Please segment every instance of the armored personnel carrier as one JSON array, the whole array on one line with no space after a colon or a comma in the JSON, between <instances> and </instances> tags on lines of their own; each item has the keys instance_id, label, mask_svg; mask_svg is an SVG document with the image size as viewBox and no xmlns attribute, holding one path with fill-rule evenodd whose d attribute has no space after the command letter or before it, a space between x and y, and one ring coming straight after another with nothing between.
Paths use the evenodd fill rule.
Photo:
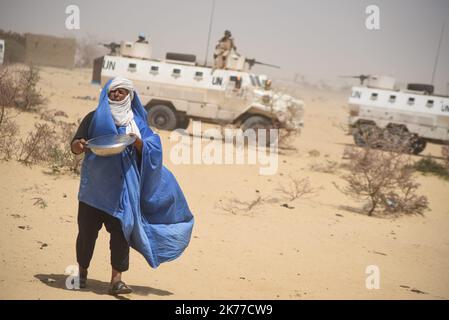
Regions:
<instances>
[{"instance_id":1,"label":"armored personnel carrier","mask_svg":"<svg viewBox=\"0 0 449 320\"><path fill-rule=\"evenodd\" d=\"M122 42L114 46L114 54L106 55L95 60L92 81L103 85L110 79L116 76L123 76L133 81L148 112L148 121L151 126L161 129L170 130L188 127L190 119L200 120L205 122L223 124L233 124L243 129L252 128L285 128L299 131L303 123L303 102L290 96L274 92L267 77L250 72L251 66L259 62L253 59L248 59L244 56L233 52L227 58L225 68L219 69L198 64L194 55L174 53L167 53L164 60L152 59L150 43L137 42Z\"/></svg>"},{"instance_id":2,"label":"armored personnel carrier","mask_svg":"<svg viewBox=\"0 0 449 320\"><path fill-rule=\"evenodd\" d=\"M449 96L435 95L433 85L417 84L408 84L406 89L401 90L396 87L396 80L390 77L363 75L359 77L362 85L352 87L352 92L349 101L349 126L356 145L363 146L372 145L370 138L382 136L394 141L405 142L410 153L418 154L424 150L427 142L442 144L449 143Z\"/></svg>"}]
</instances>

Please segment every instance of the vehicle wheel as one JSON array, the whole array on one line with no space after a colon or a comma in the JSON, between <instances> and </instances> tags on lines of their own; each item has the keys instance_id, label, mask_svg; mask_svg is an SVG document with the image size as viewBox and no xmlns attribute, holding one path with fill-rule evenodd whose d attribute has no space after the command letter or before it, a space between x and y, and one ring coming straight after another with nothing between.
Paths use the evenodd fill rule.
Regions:
<instances>
[{"instance_id":1,"label":"vehicle wheel","mask_svg":"<svg viewBox=\"0 0 449 320\"><path fill-rule=\"evenodd\" d=\"M381 140L382 142L381 136L382 132L376 125L372 124L360 124L354 129L353 136L355 144L360 147L364 147L377 148L381 147Z\"/></svg>"},{"instance_id":2,"label":"vehicle wheel","mask_svg":"<svg viewBox=\"0 0 449 320\"><path fill-rule=\"evenodd\" d=\"M362 147L366 147L367 145L367 144L363 136L362 132L360 128L356 128L355 130L354 128L353 135L354 142L357 146Z\"/></svg>"},{"instance_id":3,"label":"vehicle wheel","mask_svg":"<svg viewBox=\"0 0 449 320\"><path fill-rule=\"evenodd\" d=\"M425 149L426 145L426 140L417 136L414 136L411 140L410 149L411 153L417 155L420 153Z\"/></svg>"},{"instance_id":4,"label":"vehicle wheel","mask_svg":"<svg viewBox=\"0 0 449 320\"><path fill-rule=\"evenodd\" d=\"M262 116L251 116L245 120L241 126L243 131L245 131L248 129L252 129L256 131L257 137L258 139L259 134L258 130L261 129L265 129L266 131L266 145L269 146L270 144L270 133L269 129L273 129L274 127L272 122L268 119Z\"/></svg>"},{"instance_id":5,"label":"vehicle wheel","mask_svg":"<svg viewBox=\"0 0 449 320\"><path fill-rule=\"evenodd\" d=\"M177 128L183 129L187 129L190 123L190 118L186 117L185 117L181 119L178 119Z\"/></svg>"},{"instance_id":6,"label":"vehicle wheel","mask_svg":"<svg viewBox=\"0 0 449 320\"><path fill-rule=\"evenodd\" d=\"M387 144L384 148L387 150L403 152L409 152L409 149L412 135L408 131L406 127L402 126L398 126L394 125L389 127L385 130L385 140Z\"/></svg>"},{"instance_id":7,"label":"vehicle wheel","mask_svg":"<svg viewBox=\"0 0 449 320\"><path fill-rule=\"evenodd\" d=\"M410 133L406 128L400 126L396 126L388 128L388 140L390 145L389 150L403 152L413 154L418 154L424 150L426 146L426 140L422 138L415 134Z\"/></svg>"},{"instance_id":8,"label":"vehicle wheel","mask_svg":"<svg viewBox=\"0 0 449 320\"><path fill-rule=\"evenodd\" d=\"M242 130L253 129L255 130L260 129L268 129L273 128L272 122L268 119L262 116L251 116L245 120L242 125Z\"/></svg>"},{"instance_id":9,"label":"vehicle wheel","mask_svg":"<svg viewBox=\"0 0 449 320\"><path fill-rule=\"evenodd\" d=\"M148 121L151 126L159 129L166 130L170 130L168 131L174 130L177 126L177 118L175 112L169 107L165 105L155 105L149 109L148 116Z\"/></svg>"}]
</instances>

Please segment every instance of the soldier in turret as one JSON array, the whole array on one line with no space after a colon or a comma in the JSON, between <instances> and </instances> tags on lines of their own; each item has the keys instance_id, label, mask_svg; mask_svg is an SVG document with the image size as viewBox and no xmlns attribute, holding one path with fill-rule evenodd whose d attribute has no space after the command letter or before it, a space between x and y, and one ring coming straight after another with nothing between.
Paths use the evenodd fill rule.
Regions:
<instances>
[{"instance_id":1,"label":"soldier in turret","mask_svg":"<svg viewBox=\"0 0 449 320\"><path fill-rule=\"evenodd\" d=\"M221 38L215 48L214 59L214 68L217 69L224 69L226 65L226 60L228 56L231 52L232 50L236 51L237 49L235 45L234 40L230 31L226 30L223 37Z\"/></svg>"},{"instance_id":2,"label":"soldier in turret","mask_svg":"<svg viewBox=\"0 0 449 320\"><path fill-rule=\"evenodd\" d=\"M145 34L142 32L140 32L138 36L138 40L135 42L140 43L146 43L147 45L148 41L148 39L147 41Z\"/></svg>"}]
</instances>

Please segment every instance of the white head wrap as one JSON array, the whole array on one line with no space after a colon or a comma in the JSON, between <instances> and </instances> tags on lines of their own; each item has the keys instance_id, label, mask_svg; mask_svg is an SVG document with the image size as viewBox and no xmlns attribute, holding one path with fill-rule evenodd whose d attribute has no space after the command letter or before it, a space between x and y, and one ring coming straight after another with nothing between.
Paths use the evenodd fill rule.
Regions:
<instances>
[{"instance_id":1,"label":"white head wrap","mask_svg":"<svg viewBox=\"0 0 449 320\"><path fill-rule=\"evenodd\" d=\"M119 101L114 101L108 98L111 111L114 121L117 126L126 126L126 133L134 133L140 137L140 131L137 126L134 120L134 115L132 111L131 104L134 97L134 86L131 80L121 77L115 77L110 84L108 92L121 88L126 89L129 93L123 100Z\"/></svg>"}]
</instances>

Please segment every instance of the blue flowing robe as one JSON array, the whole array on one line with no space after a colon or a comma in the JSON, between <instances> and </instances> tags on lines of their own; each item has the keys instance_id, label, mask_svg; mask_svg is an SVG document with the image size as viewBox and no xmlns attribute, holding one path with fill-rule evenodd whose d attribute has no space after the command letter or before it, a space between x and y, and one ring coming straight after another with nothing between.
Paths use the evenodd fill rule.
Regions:
<instances>
[{"instance_id":1,"label":"blue flowing robe","mask_svg":"<svg viewBox=\"0 0 449 320\"><path fill-rule=\"evenodd\" d=\"M153 133L146 122L147 114L140 101L136 92L132 101L132 108L135 121L140 130L143 143L142 153L140 160L134 147L130 146L121 154L109 157L100 157L87 150L82 166L78 200L118 218L121 222L123 232L130 246L142 254L152 268L156 268L161 263L172 260L180 256L189 243L194 222L194 219L181 189L172 173L162 165L162 149L159 136ZM111 114L108 98L109 81L102 90L98 106L94 113L88 132L89 139L103 135L125 133L125 127L116 127Z\"/></svg>"}]
</instances>

